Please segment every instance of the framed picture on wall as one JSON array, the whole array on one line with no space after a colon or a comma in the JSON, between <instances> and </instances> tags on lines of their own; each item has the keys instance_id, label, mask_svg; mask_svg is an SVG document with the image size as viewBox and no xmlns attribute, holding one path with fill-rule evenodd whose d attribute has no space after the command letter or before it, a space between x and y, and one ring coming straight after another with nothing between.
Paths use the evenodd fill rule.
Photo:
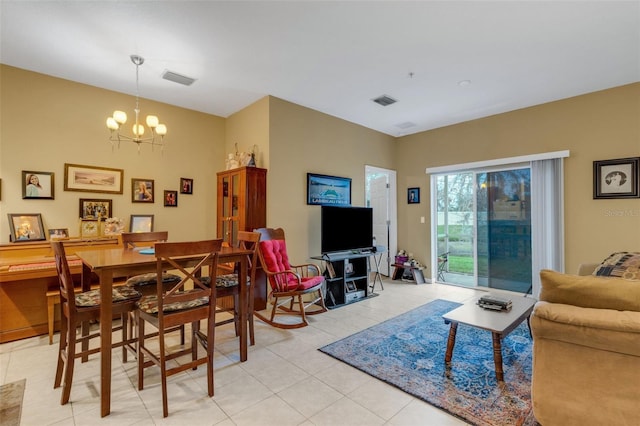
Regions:
<instances>
[{"instance_id":1,"label":"framed picture on wall","mask_svg":"<svg viewBox=\"0 0 640 426\"><path fill-rule=\"evenodd\" d=\"M124 170L120 169L72 164L65 163L64 191L74 191L104 193L123 194L123 180Z\"/></svg>"},{"instance_id":2,"label":"framed picture on wall","mask_svg":"<svg viewBox=\"0 0 640 426\"><path fill-rule=\"evenodd\" d=\"M193 194L193 179L185 178L180 178L180 193L183 194Z\"/></svg>"},{"instance_id":3,"label":"framed picture on wall","mask_svg":"<svg viewBox=\"0 0 640 426\"><path fill-rule=\"evenodd\" d=\"M108 199L79 199L79 215L81 219L99 219L104 220L113 216L112 205L112 200Z\"/></svg>"},{"instance_id":4,"label":"framed picture on wall","mask_svg":"<svg viewBox=\"0 0 640 426\"><path fill-rule=\"evenodd\" d=\"M326 205L347 206L351 206L351 178L338 177L311 173L307 173L307 205Z\"/></svg>"},{"instance_id":5,"label":"framed picture on wall","mask_svg":"<svg viewBox=\"0 0 640 426\"><path fill-rule=\"evenodd\" d=\"M164 206L167 207L177 207L178 205L178 191L170 190L165 190L164 193Z\"/></svg>"},{"instance_id":6,"label":"framed picture on wall","mask_svg":"<svg viewBox=\"0 0 640 426\"><path fill-rule=\"evenodd\" d=\"M640 198L639 185L639 169L640 157L605 160L593 162L593 172L594 186L593 199L599 199L636 198Z\"/></svg>"},{"instance_id":7,"label":"framed picture on wall","mask_svg":"<svg viewBox=\"0 0 640 426\"><path fill-rule=\"evenodd\" d=\"M50 172L28 171L22 171L22 199L54 199L54 173Z\"/></svg>"},{"instance_id":8,"label":"framed picture on wall","mask_svg":"<svg viewBox=\"0 0 640 426\"><path fill-rule=\"evenodd\" d=\"M420 202L420 188L418 187L414 187L412 188L408 188L408 204L419 204Z\"/></svg>"},{"instance_id":9,"label":"framed picture on wall","mask_svg":"<svg viewBox=\"0 0 640 426\"><path fill-rule=\"evenodd\" d=\"M134 178L131 181L131 190L132 202L137 203L154 203L154 180L150 179Z\"/></svg>"}]
</instances>

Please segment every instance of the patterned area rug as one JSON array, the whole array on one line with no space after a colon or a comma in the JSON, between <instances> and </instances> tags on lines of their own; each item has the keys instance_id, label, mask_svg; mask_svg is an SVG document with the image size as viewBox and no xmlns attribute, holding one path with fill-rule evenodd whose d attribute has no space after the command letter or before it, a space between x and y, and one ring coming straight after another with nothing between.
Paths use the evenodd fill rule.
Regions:
<instances>
[{"instance_id":1,"label":"patterned area rug","mask_svg":"<svg viewBox=\"0 0 640 426\"><path fill-rule=\"evenodd\" d=\"M504 339L502 349L505 382L498 382L495 378L491 332L459 324L451 365L447 367L444 361L449 328L440 317L461 304L443 300L436 300L411 311L321 348L319 350L369 374L474 425L536 425L532 412L530 391L531 385L532 345L526 321Z\"/></svg>"},{"instance_id":2,"label":"patterned area rug","mask_svg":"<svg viewBox=\"0 0 640 426\"><path fill-rule=\"evenodd\" d=\"M20 426L21 412L26 379L17 381L0 386L0 425L7 426Z\"/></svg>"}]
</instances>

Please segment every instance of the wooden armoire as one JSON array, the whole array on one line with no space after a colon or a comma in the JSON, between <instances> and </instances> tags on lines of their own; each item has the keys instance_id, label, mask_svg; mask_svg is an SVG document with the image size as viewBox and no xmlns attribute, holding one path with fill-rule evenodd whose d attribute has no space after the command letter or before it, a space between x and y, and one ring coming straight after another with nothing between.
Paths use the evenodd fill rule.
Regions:
<instances>
[{"instance_id":1,"label":"wooden armoire","mask_svg":"<svg viewBox=\"0 0 640 426\"><path fill-rule=\"evenodd\" d=\"M241 167L217 173L217 237L221 238L231 246L237 246L237 239L238 231L252 231L253 229L266 227L266 179L267 169L252 167ZM267 293L265 277L258 265L257 278L254 299L254 310L263 310L266 306L266 299Z\"/></svg>"}]
</instances>

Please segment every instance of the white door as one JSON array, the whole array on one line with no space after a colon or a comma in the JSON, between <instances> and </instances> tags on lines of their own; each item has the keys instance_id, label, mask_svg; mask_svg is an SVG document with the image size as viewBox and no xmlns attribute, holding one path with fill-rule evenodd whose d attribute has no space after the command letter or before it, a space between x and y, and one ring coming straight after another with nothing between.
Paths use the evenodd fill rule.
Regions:
<instances>
[{"instance_id":1,"label":"white door","mask_svg":"<svg viewBox=\"0 0 640 426\"><path fill-rule=\"evenodd\" d=\"M395 254L397 247L397 210L395 201L396 199L395 171L368 166L365 166L366 181L365 202L368 207L372 207L373 211L373 235L375 236L377 245L385 247L387 251L383 256L380 266L380 271L382 275L390 276L391 253Z\"/></svg>"}]
</instances>

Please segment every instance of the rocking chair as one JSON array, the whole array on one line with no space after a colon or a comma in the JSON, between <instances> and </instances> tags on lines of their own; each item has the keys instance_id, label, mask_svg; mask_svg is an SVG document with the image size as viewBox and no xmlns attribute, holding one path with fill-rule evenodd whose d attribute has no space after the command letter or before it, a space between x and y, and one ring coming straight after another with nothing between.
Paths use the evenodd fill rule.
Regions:
<instances>
[{"instance_id":1,"label":"rocking chair","mask_svg":"<svg viewBox=\"0 0 640 426\"><path fill-rule=\"evenodd\" d=\"M262 235L258 247L259 258L271 288L268 299L273 304L269 319L257 311L253 314L263 321L275 327L288 329L304 327L308 325L306 315L313 315L328 311L324 303L323 293L324 278L320 273L318 266L313 264L291 265L288 257L283 229L262 228L254 230ZM276 315L300 316L300 320L294 323L275 320ZM312 300L305 303L302 298L308 294L312 295ZM307 311L311 307L316 308Z\"/></svg>"}]
</instances>

